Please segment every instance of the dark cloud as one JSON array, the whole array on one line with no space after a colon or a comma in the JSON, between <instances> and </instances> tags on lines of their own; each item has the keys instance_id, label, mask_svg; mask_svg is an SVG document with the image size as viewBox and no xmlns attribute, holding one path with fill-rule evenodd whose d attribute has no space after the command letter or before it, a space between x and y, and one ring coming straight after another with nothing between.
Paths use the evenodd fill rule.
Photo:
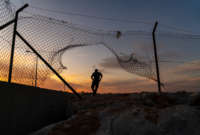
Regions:
<instances>
[{"instance_id":1,"label":"dark cloud","mask_svg":"<svg viewBox=\"0 0 200 135\"><path fill-rule=\"evenodd\" d=\"M103 60L104 61L99 64L99 65L104 68L118 69L121 68L115 57L109 57L111 58L107 58Z\"/></svg>"},{"instance_id":2,"label":"dark cloud","mask_svg":"<svg viewBox=\"0 0 200 135\"><path fill-rule=\"evenodd\" d=\"M184 91L200 91L200 85L199 87L200 77L195 77L197 78L189 78L175 81L167 83L165 83L165 89L169 92Z\"/></svg>"}]
</instances>

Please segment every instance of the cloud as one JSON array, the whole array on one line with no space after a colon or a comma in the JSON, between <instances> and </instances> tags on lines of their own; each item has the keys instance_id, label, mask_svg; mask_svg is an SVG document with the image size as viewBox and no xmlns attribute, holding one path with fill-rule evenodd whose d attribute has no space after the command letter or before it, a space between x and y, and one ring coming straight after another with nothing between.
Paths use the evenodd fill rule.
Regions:
<instances>
[{"instance_id":1,"label":"cloud","mask_svg":"<svg viewBox=\"0 0 200 135\"><path fill-rule=\"evenodd\" d=\"M104 59L103 62L102 61L99 65L104 68L115 69L120 69L121 68L115 57L111 57Z\"/></svg>"},{"instance_id":2,"label":"cloud","mask_svg":"<svg viewBox=\"0 0 200 135\"><path fill-rule=\"evenodd\" d=\"M191 61L193 62L189 62L184 64L177 67L175 71L174 69L174 73L179 74L186 74L191 73L189 74L193 73L192 74L200 72L200 61Z\"/></svg>"},{"instance_id":3,"label":"cloud","mask_svg":"<svg viewBox=\"0 0 200 135\"><path fill-rule=\"evenodd\" d=\"M166 78L168 81L171 77L172 81L174 79L178 79L176 78L182 79L183 77L186 78L197 76L200 74L200 61L198 60L193 60L195 61L191 61L183 63L165 63L162 65L161 66L160 72L162 77Z\"/></svg>"},{"instance_id":4,"label":"cloud","mask_svg":"<svg viewBox=\"0 0 200 135\"><path fill-rule=\"evenodd\" d=\"M59 80L54 79L50 78L46 79L46 81L39 87L50 89L62 91L65 89L67 91L71 92L71 91L68 87L64 85L64 83ZM68 83L76 90L77 90L79 93L81 89L85 88L85 85L80 84L76 83L70 83L72 82Z\"/></svg>"},{"instance_id":5,"label":"cloud","mask_svg":"<svg viewBox=\"0 0 200 135\"><path fill-rule=\"evenodd\" d=\"M200 77L193 77L195 78L190 78L182 79L181 81L181 79L171 82L166 83L165 86L167 87L165 87L168 92L183 91L200 91L200 85L199 87Z\"/></svg>"},{"instance_id":6,"label":"cloud","mask_svg":"<svg viewBox=\"0 0 200 135\"><path fill-rule=\"evenodd\" d=\"M182 90L191 91L199 91L200 89L199 83L200 81L200 60L195 60L186 63L175 65L173 65L169 67L163 67L166 68L161 70L166 71L161 73L161 79L164 80L164 81L166 88L167 91L178 91Z\"/></svg>"},{"instance_id":7,"label":"cloud","mask_svg":"<svg viewBox=\"0 0 200 135\"><path fill-rule=\"evenodd\" d=\"M105 82L102 82L101 86L102 88L101 92L105 93L109 92L116 93L138 92L143 90L150 91L154 91L156 90L154 86L155 84L155 82L145 79L141 80L137 79L138 80L131 79L133 80L118 80L107 82L109 81Z\"/></svg>"},{"instance_id":8,"label":"cloud","mask_svg":"<svg viewBox=\"0 0 200 135\"><path fill-rule=\"evenodd\" d=\"M100 83L98 92L101 93L128 93L144 91L144 90L149 91L157 91L157 90L155 82L145 79L139 78L141 79L123 80L111 80L109 81L103 80ZM50 88L56 90L63 91L64 89L64 84L60 81L53 79L47 79L43 85L39 87L48 88ZM78 83L70 83L72 82L68 83L78 92L84 91L85 92L92 92L91 87L91 82L83 83L84 84ZM66 86L65 87L65 91L71 92Z\"/></svg>"},{"instance_id":9,"label":"cloud","mask_svg":"<svg viewBox=\"0 0 200 135\"><path fill-rule=\"evenodd\" d=\"M200 76L198 76L198 73L200 73L200 61L196 60L189 63L180 64L178 65L174 65L168 70L164 72L163 76L161 76L161 80L164 80L165 88L163 91L168 92L183 91L181 90L192 91L200 91L200 87L199 84L200 80ZM157 86L156 82L146 79L142 77L134 76L132 78L131 74L128 78L126 75L129 75L122 72L122 73L115 70L115 72L113 72L116 77L112 77L110 78L106 73L101 83L100 84L98 92L101 93L128 93L135 92L148 91L152 91L157 92ZM92 92L90 87L91 85L91 80L86 81L88 82L75 82L73 81L69 83L79 92L83 91L86 92ZM56 88L63 91L64 85L62 82L52 79L46 83L46 87L47 86L51 88ZM103 66L107 67L111 69L117 69L121 67L117 65L113 61L114 57L112 58L106 59ZM67 87L66 88L67 91L70 91ZM125 77L121 77L124 75ZM106 60L106 65L105 63ZM164 67L167 68L169 67Z\"/></svg>"}]
</instances>

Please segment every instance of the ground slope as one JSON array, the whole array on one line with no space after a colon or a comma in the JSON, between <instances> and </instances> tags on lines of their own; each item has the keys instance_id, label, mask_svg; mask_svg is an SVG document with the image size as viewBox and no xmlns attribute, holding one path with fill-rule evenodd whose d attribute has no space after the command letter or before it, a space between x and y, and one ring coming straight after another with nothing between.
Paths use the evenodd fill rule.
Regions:
<instances>
[{"instance_id":1,"label":"ground slope","mask_svg":"<svg viewBox=\"0 0 200 135\"><path fill-rule=\"evenodd\" d=\"M35 135L102 135L189 135L200 135L199 127L200 128L200 93L188 93L184 92L174 93L164 93L160 95L156 93L148 93L142 92L144 93L122 94L110 94L98 95L94 97L89 94L83 94L84 99L80 101L74 98L70 99L74 102L71 105L74 115L70 119L57 123L38 131Z\"/></svg>"}]
</instances>

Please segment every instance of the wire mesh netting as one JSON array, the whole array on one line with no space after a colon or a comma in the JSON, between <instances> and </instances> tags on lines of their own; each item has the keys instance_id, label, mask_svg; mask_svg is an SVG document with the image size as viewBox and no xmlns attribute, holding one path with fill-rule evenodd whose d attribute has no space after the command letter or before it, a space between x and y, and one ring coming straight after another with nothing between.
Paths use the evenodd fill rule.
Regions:
<instances>
[{"instance_id":1,"label":"wire mesh netting","mask_svg":"<svg viewBox=\"0 0 200 135\"><path fill-rule=\"evenodd\" d=\"M63 58L65 54L72 50L96 46L104 48L110 53L112 58L116 60L120 69L132 74L139 76L147 79L142 81L147 81L151 80L154 84L157 80L156 75L153 49L152 34L152 30L153 24L144 24L149 26L142 29L139 28L134 30L108 30L96 29L86 26L79 25L42 15L36 14L28 9L20 13L17 30L41 55L57 72L61 72L65 69L70 70L63 62ZM161 76L161 81L166 90L176 90L184 88L186 84L189 91L190 87L193 90L198 88L197 82L199 77L199 73L193 72L194 70L198 72L198 41L200 37L199 35L194 35L179 29L160 24L158 28L158 32L156 33L156 37L158 49L159 61ZM12 80L13 82L31 85L34 84L36 68L38 72L37 76L38 84L42 84L51 75L51 71L48 68L42 61L38 60L38 66L36 67L37 57L17 36L16 42ZM8 75L10 52L12 41L13 29L13 25L10 25L1 31L0 32L1 49L0 66L1 70L0 75L1 80L7 81ZM1 0L0 3L0 13L1 17L0 21L0 25L2 25L14 18L15 10L9 1ZM140 84L142 89L150 89L148 84ZM105 62L100 64L108 68L110 65L105 66ZM186 82L190 81L190 85Z\"/></svg>"}]
</instances>

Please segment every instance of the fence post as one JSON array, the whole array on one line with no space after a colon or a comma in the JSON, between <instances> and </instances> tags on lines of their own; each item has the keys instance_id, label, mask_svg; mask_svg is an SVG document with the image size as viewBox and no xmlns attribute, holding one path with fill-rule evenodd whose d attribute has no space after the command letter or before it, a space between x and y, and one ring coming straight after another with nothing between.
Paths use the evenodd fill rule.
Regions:
<instances>
[{"instance_id":1,"label":"fence post","mask_svg":"<svg viewBox=\"0 0 200 135\"><path fill-rule=\"evenodd\" d=\"M154 25L153 31L152 34L153 40L154 50L154 54L156 66L157 79L158 91L160 93L161 93L161 89L160 76L159 67L158 62L157 49L156 45L155 32L158 24L157 20Z\"/></svg>"},{"instance_id":2,"label":"fence post","mask_svg":"<svg viewBox=\"0 0 200 135\"><path fill-rule=\"evenodd\" d=\"M21 8L17 10L15 14L14 25L13 33L12 44L11 50L10 61L9 70L8 83L11 83L12 75L13 62L14 54L15 45L16 35L17 28L18 16L19 12L20 12L27 7L28 7L28 4L25 4L25 5L21 7ZM12 21L11 22L12 24Z\"/></svg>"},{"instance_id":3,"label":"fence post","mask_svg":"<svg viewBox=\"0 0 200 135\"><path fill-rule=\"evenodd\" d=\"M38 77L37 76L38 72L37 74L38 70L38 56L36 56L36 65L35 69L36 67L35 72L35 87L37 87L37 79Z\"/></svg>"}]
</instances>

